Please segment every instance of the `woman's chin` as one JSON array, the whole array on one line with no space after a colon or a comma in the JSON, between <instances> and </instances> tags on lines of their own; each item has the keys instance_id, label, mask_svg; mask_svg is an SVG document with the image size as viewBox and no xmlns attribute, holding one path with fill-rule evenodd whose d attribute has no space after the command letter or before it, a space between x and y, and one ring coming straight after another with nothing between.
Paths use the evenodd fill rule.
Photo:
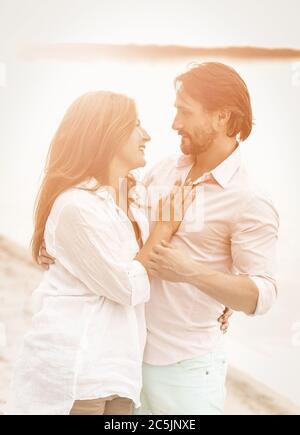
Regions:
<instances>
[{"instance_id":1,"label":"woman's chin","mask_svg":"<svg viewBox=\"0 0 300 435\"><path fill-rule=\"evenodd\" d=\"M147 162L146 162L145 158L141 157L143 158L141 158L136 161L131 169L132 170L140 168L145 166Z\"/></svg>"}]
</instances>

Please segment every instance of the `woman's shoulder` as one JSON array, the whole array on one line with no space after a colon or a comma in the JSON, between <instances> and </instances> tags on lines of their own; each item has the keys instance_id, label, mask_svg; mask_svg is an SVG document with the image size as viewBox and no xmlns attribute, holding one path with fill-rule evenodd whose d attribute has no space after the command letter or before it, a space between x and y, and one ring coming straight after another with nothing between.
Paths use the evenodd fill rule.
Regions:
<instances>
[{"instance_id":1,"label":"woman's shoulder","mask_svg":"<svg viewBox=\"0 0 300 435\"><path fill-rule=\"evenodd\" d=\"M101 228L101 232L106 227L106 231L111 229L111 221L107 204L94 192L89 191L82 188L73 187L60 194L56 199L53 205L47 220L45 231L45 238L47 243L47 247L55 246L55 240L58 233L63 234L73 232L74 236L81 229L89 230L92 229Z\"/></svg>"},{"instance_id":2,"label":"woman's shoulder","mask_svg":"<svg viewBox=\"0 0 300 435\"><path fill-rule=\"evenodd\" d=\"M105 201L101 200L97 192L90 191L80 186L75 186L65 191L58 196L55 201L52 208L51 213L51 218L56 220L62 215L70 215L68 214L81 215L96 214L100 216L106 211L106 206Z\"/></svg>"},{"instance_id":3,"label":"woman's shoulder","mask_svg":"<svg viewBox=\"0 0 300 435\"><path fill-rule=\"evenodd\" d=\"M92 192L83 189L76 186L75 186L61 193L56 199L53 205L57 208L63 208L67 205L76 207L77 208L83 207L86 203L90 203L94 200Z\"/></svg>"}]
</instances>

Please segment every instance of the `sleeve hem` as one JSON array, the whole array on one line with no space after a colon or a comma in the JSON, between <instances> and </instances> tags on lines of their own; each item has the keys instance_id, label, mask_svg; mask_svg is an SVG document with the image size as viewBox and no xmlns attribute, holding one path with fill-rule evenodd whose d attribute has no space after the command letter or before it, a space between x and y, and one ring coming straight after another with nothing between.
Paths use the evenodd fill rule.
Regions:
<instances>
[{"instance_id":1,"label":"sleeve hem","mask_svg":"<svg viewBox=\"0 0 300 435\"><path fill-rule=\"evenodd\" d=\"M272 306L275 300L277 295L276 286L271 282L264 278L256 276L248 276L254 283L258 289L258 298L257 305L255 311L251 316L263 315L263 314L267 313Z\"/></svg>"},{"instance_id":2,"label":"sleeve hem","mask_svg":"<svg viewBox=\"0 0 300 435\"><path fill-rule=\"evenodd\" d=\"M149 300L150 296L150 284L147 272L143 265L139 261L135 260L132 262L132 266L128 272L128 276L131 284L132 290L131 301L131 305L136 305L140 304L145 303Z\"/></svg>"}]
</instances>

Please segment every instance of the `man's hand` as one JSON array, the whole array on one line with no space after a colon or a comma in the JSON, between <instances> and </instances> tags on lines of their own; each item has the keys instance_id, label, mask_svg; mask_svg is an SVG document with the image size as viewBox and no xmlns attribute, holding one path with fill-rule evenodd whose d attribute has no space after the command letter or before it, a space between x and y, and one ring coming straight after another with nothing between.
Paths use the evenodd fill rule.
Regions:
<instances>
[{"instance_id":1,"label":"man's hand","mask_svg":"<svg viewBox=\"0 0 300 435\"><path fill-rule=\"evenodd\" d=\"M55 263L55 258L50 256L46 249L45 241L43 239L42 245L40 250L40 254L38 258L38 262L44 270L48 270L50 266L51 265Z\"/></svg>"},{"instance_id":2,"label":"man's hand","mask_svg":"<svg viewBox=\"0 0 300 435\"><path fill-rule=\"evenodd\" d=\"M176 247L166 241L162 241L160 245L155 246L150 254L149 259L150 259L148 268L150 275L167 281L178 282L186 282L188 277L193 274L195 269L193 260L189 258L186 254Z\"/></svg>"},{"instance_id":3,"label":"man's hand","mask_svg":"<svg viewBox=\"0 0 300 435\"><path fill-rule=\"evenodd\" d=\"M219 317L218 321L221 325L220 326L221 331L223 331L223 334L226 334L229 326L229 318L232 316L233 312L231 309L226 307L222 315Z\"/></svg>"},{"instance_id":4,"label":"man's hand","mask_svg":"<svg viewBox=\"0 0 300 435\"><path fill-rule=\"evenodd\" d=\"M150 255L149 270L150 275L167 281L178 282L187 282L189 277L194 273L196 269L193 261L183 252L169 243L162 241L161 245L155 246ZM229 325L229 319L234 311L226 307L223 313L218 320L220 327L224 334L227 332ZM197 266L199 270L199 263Z\"/></svg>"}]
</instances>

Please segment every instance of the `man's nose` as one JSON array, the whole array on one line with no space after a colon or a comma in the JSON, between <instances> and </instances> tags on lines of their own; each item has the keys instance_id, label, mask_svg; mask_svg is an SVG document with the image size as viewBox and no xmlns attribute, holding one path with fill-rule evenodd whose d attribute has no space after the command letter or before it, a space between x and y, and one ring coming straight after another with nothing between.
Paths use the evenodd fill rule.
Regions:
<instances>
[{"instance_id":1,"label":"man's nose","mask_svg":"<svg viewBox=\"0 0 300 435\"><path fill-rule=\"evenodd\" d=\"M177 131L181 130L183 128L183 124L182 123L178 121L177 117L175 117L175 118L172 125L172 129L176 130Z\"/></svg>"}]
</instances>

